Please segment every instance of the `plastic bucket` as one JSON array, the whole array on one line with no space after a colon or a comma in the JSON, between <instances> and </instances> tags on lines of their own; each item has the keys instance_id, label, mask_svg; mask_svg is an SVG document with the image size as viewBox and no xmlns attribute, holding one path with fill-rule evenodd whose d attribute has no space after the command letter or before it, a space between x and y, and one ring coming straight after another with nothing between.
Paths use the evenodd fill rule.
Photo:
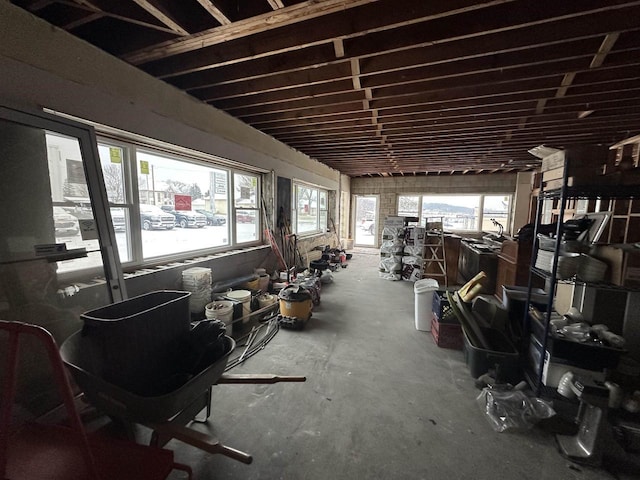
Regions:
<instances>
[{"instance_id":1,"label":"plastic bucket","mask_svg":"<svg viewBox=\"0 0 640 480\"><path fill-rule=\"evenodd\" d=\"M244 286L245 287L250 290L258 290L259 288L259 277L245 283Z\"/></svg>"},{"instance_id":2,"label":"plastic bucket","mask_svg":"<svg viewBox=\"0 0 640 480\"><path fill-rule=\"evenodd\" d=\"M205 306L205 315L207 319L216 319L225 323L226 329L226 334L230 336L232 335L233 324L232 324L234 309L234 303L231 301L225 301L221 300L219 301L211 302Z\"/></svg>"},{"instance_id":3,"label":"plastic bucket","mask_svg":"<svg viewBox=\"0 0 640 480\"><path fill-rule=\"evenodd\" d=\"M266 294L258 296L258 302L259 308L264 308L271 305L275 304L277 300L277 296L270 294Z\"/></svg>"},{"instance_id":4,"label":"plastic bucket","mask_svg":"<svg viewBox=\"0 0 640 480\"><path fill-rule=\"evenodd\" d=\"M248 314L249 316L251 313L251 291L245 290L234 290L227 292L226 297L232 300L237 302L242 303L243 307L242 311L243 323L247 323L249 320Z\"/></svg>"},{"instance_id":5,"label":"plastic bucket","mask_svg":"<svg viewBox=\"0 0 640 480\"><path fill-rule=\"evenodd\" d=\"M431 331L431 325L433 305L433 299L434 291L438 290L439 286L437 280L429 278L418 280L414 283L415 302L415 328L420 331Z\"/></svg>"}]
</instances>

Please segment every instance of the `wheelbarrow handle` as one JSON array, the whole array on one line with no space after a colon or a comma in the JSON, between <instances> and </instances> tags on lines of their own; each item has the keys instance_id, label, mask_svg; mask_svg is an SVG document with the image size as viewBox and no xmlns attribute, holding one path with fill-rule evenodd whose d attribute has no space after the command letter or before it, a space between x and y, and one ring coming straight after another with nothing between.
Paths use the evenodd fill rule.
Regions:
<instances>
[{"instance_id":1,"label":"wheelbarrow handle","mask_svg":"<svg viewBox=\"0 0 640 480\"><path fill-rule=\"evenodd\" d=\"M253 460L252 456L246 453L228 446L218 443L216 449L218 453L241 462L245 464L251 464Z\"/></svg>"},{"instance_id":2,"label":"wheelbarrow handle","mask_svg":"<svg viewBox=\"0 0 640 480\"><path fill-rule=\"evenodd\" d=\"M253 459L251 455L220 443L217 439L206 434L172 422L157 424L147 424L148 427L159 433L169 436L207 452L213 454L221 454L246 464L251 464Z\"/></svg>"},{"instance_id":3,"label":"wheelbarrow handle","mask_svg":"<svg viewBox=\"0 0 640 480\"><path fill-rule=\"evenodd\" d=\"M282 382L306 382L306 376L282 376L270 374L222 374L216 382L218 384L272 384Z\"/></svg>"}]
</instances>

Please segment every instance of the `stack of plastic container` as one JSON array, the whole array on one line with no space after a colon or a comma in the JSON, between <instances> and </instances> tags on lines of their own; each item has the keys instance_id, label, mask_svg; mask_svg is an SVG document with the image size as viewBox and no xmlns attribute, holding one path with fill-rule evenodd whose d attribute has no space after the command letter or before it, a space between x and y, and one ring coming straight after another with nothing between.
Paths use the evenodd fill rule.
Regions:
<instances>
[{"instance_id":1,"label":"stack of plastic container","mask_svg":"<svg viewBox=\"0 0 640 480\"><path fill-rule=\"evenodd\" d=\"M182 282L184 290L192 293L189 299L189 306L191 314L201 314L204 318L206 305L211 302L212 269L203 267L193 267L182 271Z\"/></svg>"}]
</instances>

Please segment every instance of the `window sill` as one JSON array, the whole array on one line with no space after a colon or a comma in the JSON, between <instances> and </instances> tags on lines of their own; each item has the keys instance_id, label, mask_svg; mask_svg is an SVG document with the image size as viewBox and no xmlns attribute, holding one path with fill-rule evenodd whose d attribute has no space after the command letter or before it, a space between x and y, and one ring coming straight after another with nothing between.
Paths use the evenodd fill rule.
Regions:
<instances>
[{"instance_id":1,"label":"window sill","mask_svg":"<svg viewBox=\"0 0 640 480\"><path fill-rule=\"evenodd\" d=\"M239 248L223 252L206 255L197 256L189 259L177 261L171 261L164 264L139 268L133 271L124 273L125 280L144 275L155 273L169 269L176 268L181 268L187 266L197 266L197 265L208 261L235 255L240 255L248 252L262 250L271 248L270 245L260 245L248 247Z\"/></svg>"},{"instance_id":2,"label":"window sill","mask_svg":"<svg viewBox=\"0 0 640 480\"><path fill-rule=\"evenodd\" d=\"M299 239L309 239L323 236L332 234L332 232L310 232L302 234L295 234L297 235Z\"/></svg>"}]
</instances>

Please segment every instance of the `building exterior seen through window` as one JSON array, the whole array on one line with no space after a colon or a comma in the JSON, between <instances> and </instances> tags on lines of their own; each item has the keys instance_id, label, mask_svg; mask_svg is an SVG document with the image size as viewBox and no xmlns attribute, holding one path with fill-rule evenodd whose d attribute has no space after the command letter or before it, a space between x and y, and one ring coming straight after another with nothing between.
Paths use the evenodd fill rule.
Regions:
<instances>
[{"instance_id":1,"label":"building exterior seen through window","mask_svg":"<svg viewBox=\"0 0 640 480\"><path fill-rule=\"evenodd\" d=\"M496 232L500 231L499 223L507 230L512 200L512 196L507 194L490 195L402 195L398 197L398 215L419 217L422 225L427 218L442 217L445 229L456 231L475 231Z\"/></svg>"},{"instance_id":2,"label":"building exterior seen through window","mask_svg":"<svg viewBox=\"0 0 640 480\"><path fill-rule=\"evenodd\" d=\"M297 235L306 235L325 232L327 228L328 216L328 195L327 191L314 186L301 183L294 183L293 187L294 191L294 198L292 212L292 224Z\"/></svg>"},{"instance_id":3,"label":"building exterior seen through window","mask_svg":"<svg viewBox=\"0 0 640 480\"><path fill-rule=\"evenodd\" d=\"M124 264L135 266L164 259L170 260L189 257L204 251L221 250L261 243L260 175L197 160L117 141L98 139L98 152L120 261ZM94 219L83 168L76 142L58 134L48 133L46 137L51 175L51 187L57 238L72 247L85 246L89 252L98 249L90 242L98 243L80 230L84 220ZM71 271L92 267L92 255L64 264Z\"/></svg>"}]
</instances>

